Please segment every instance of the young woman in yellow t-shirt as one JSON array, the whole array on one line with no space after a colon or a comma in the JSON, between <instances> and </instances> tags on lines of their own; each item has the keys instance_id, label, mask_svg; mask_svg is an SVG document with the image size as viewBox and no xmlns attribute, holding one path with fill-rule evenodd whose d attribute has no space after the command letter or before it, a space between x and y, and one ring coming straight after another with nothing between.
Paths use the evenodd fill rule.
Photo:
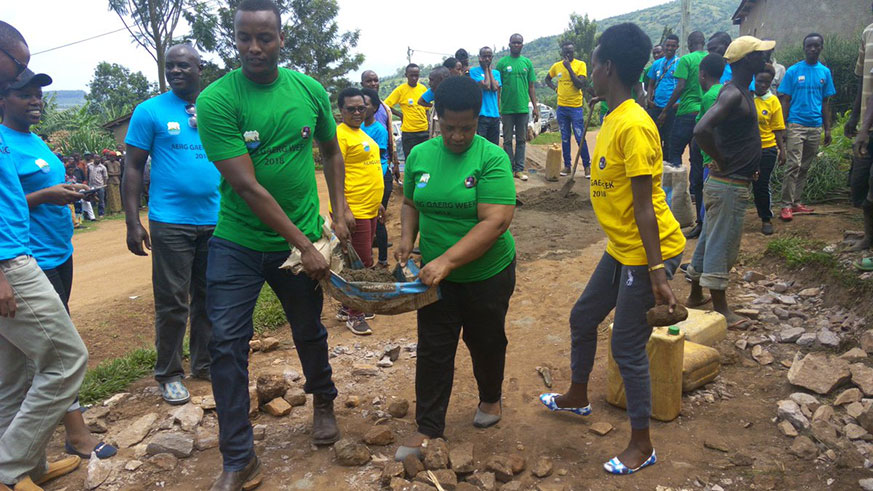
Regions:
<instances>
[{"instance_id":1,"label":"young woman in yellow t-shirt","mask_svg":"<svg viewBox=\"0 0 873 491\"><path fill-rule=\"evenodd\" d=\"M642 107L633 100L631 91L649 57L652 42L636 24L625 23L611 27L604 32L592 56L593 66L591 77L597 97L605 99L611 109L605 118L593 153L591 183L591 201L598 219L608 238L607 249L584 291L572 309L570 319L572 385L565 394L549 393L539 396L544 405L552 411L566 411L582 416L591 414L588 392L588 379L594 363L599 325L614 308L615 314L611 348L624 382L631 429L630 443L622 452L604 464L604 470L614 474L629 474L655 463L656 457L649 433L649 420L651 413L651 385L646 345L652 331L646 320L646 311L656 304L677 305L677 301L668 283L680 262L685 243L679 224L670 211L660 184L662 172L662 153L658 128Z\"/></svg>"},{"instance_id":2,"label":"young woman in yellow t-shirt","mask_svg":"<svg viewBox=\"0 0 873 491\"><path fill-rule=\"evenodd\" d=\"M337 99L343 121L337 128L337 139L345 164L345 197L357 224L351 234L352 246L360 257L365 267L373 267L372 247L378 220L385 211L381 203L384 189L384 184L378 144L361 129L367 110L362 92L356 88L347 88L340 92ZM363 313L342 307L337 315L338 319L346 321L346 325L354 334L365 335L373 333Z\"/></svg>"}]
</instances>

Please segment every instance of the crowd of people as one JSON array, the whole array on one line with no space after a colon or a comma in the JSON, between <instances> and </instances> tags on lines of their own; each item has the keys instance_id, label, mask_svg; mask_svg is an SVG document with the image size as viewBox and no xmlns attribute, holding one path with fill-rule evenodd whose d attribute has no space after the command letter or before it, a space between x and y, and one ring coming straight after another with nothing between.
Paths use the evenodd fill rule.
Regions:
<instances>
[{"instance_id":1,"label":"crowd of people","mask_svg":"<svg viewBox=\"0 0 873 491\"><path fill-rule=\"evenodd\" d=\"M189 402L182 346L190 323L189 377L211 381L218 419L222 471L211 488L217 491L255 488L263 478L249 420L248 363L255 305L265 281L281 301L313 402L312 442L329 446L341 437L333 409L337 391L328 354L328 333L321 320L324 300L319 282L330 275L329 263L313 244L329 230L368 267L387 267L390 245L384 219L393 185L402 183L401 230L393 255L399 263L421 256L420 282L441 288L441 300L418 310L415 397L416 431L401 442L394 458L420 455L427 440L444 436L458 343L462 338L470 352L480 398L471 424L485 429L499 422L507 342L505 321L516 282L516 243L509 229L516 208L516 179L523 180L528 117L538 118L535 68L522 54L523 36L509 37L510 54L493 64L493 50L483 46L475 68L464 49L429 74L430 89L420 82L421 68L408 64L405 81L381 101L378 74L365 70L360 85L335 94L342 122L336 122L328 92L313 78L277 65L284 41L280 11L271 0L242 0L234 16L234 34L241 67L201 89L201 55L189 44L173 45L166 54L166 77L171 90L137 105L122 149L62 158L31 130L42 114L42 90L52 79L27 68L31 53L17 29L0 21L0 388L0 489L31 490L78 467L81 458L111 458L117 450L88 433L77 398L89 354L70 319L68 305L72 285L74 216L96 217L88 208L94 196L99 214L124 206L129 251L152 259L155 310L156 379L164 402L174 405ZM550 411L591 416L588 386L597 347L599 324L615 309L611 350L624 382L631 431L629 445L602 466L610 474L631 474L658 461L649 431L652 398L646 344L652 332L645 315L651 306L679 304L668 282L681 268L693 283L687 306L711 305L735 328L748 320L731 311L725 291L738 254L748 200L753 199L765 234L773 233L769 180L775 165L787 166L779 217L786 221L812 211L800 201L813 155L831 140L829 98L835 94L830 70L819 62L824 37L813 32L802 41L806 57L787 69L770 61L775 42L694 31L686 38L688 54L678 57L679 38L671 34L657 47L635 23L606 28L591 56L591 68L576 58L573 43L561 43L561 59L550 68L544 83L557 91L565 175L570 174L571 137L577 140L595 214L608 239L603 256L570 314L572 377L567 392L541 394L540 401ZM856 75L864 77L846 133L855 136L852 201L864 210L866 235L854 249L867 250L873 237L873 189L870 185L873 148L873 24L864 31ZM697 225L683 234L660 183L665 165L682 166L685 149L690 148L690 188L698 212ZM68 458L47 464L44 452L57 422L64 420ZM336 315L356 335L372 334L370 314L341 306ZM584 140L585 97L592 110L599 104L603 124L590 151ZM319 151L329 197L330 220L320 214L313 147ZM392 115L402 117L403 175L393 138ZM293 249L301 256L302 272L296 275L281 267ZM680 265L689 237L699 237L689 265ZM140 220L141 199L147 188L148 228ZM873 270L873 258L858 263Z\"/></svg>"}]
</instances>

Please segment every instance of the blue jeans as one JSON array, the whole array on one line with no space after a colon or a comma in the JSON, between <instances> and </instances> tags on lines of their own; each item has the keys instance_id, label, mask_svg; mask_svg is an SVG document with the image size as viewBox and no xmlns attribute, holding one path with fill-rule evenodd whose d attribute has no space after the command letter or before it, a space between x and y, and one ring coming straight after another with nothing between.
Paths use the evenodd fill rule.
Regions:
<instances>
[{"instance_id":1,"label":"blue jeans","mask_svg":"<svg viewBox=\"0 0 873 491\"><path fill-rule=\"evenodd\" d=\"M737 260L743 229L745 211L750 195L751 182L746 186L726 182L710 175L703 187L703 198L706 216L703 222L703 227L687 273L690 278L699 282L702 287L717 290L727 290L730 270Z\"/></svg>"},{"instance_id":2,"label":"blue jeans","mask_svg":"<svg viewBox=\"0 0 873 491\"><path fill-rule=\"evenodd\" d=\"M591 163L587 142L583 140L585 131L584 120L584 111L583 107L574 107L558 106L557 111L557 118L561 132L563 161L565 168L570 168L572 163L571 140L571 132L577 143L582 146L582 153L581 157L584 168L589 168Z\"/></svg>"},{"instance_id":3,"label":"blue jeans","mask_svg":"<svg viewBox=\"0 0 873 491\"><path fill-rule=\"evenodd\" d=\"M485 138L496 145L499 145L500 131L500 118L496 117L491 117L480 115L478 121L477 134Z\"/></svg>"},{"instance_id":4,"label":"blue jeans","mask_svg":"<svg viewBox=\"0 0 873 491\"><path fill-rule=\"evenodd\" d=\"M303 390L333 400L338 393L331 379L332 373L328 358L327 332L320 319L323 305L323 295L318 283L304 274L295 275L278 267L288 258L289 252L259 252L214 236L209 243L207 274L207 311L213 327L209 348L212 360L210 370L219 423L219 447L223 457L223 466L226 471L237 471L243 469L254 454L252 429L248 415L250 405L248 389L249 384L248 363L249 343L253 334L252 314L263 284L267 282L280 300L287 319L291 326L292 336L306 380Z\"/></svg>"}]
</instances>

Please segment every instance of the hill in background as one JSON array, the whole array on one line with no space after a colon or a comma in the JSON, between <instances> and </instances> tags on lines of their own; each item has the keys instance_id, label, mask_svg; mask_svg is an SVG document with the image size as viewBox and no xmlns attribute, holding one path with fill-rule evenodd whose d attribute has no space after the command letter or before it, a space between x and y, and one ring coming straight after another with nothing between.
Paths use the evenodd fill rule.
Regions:
<instances>
[{"instance_id":1,"label":"hill in background","mask_svg":"<svg viewBox=\"0 0 873 491\"><path fill-rule=\"evenodd\" d=\"M85 98L86 92L82 90L58 90L56 91L45 91L45 98L48 99L53 97L59 111L74 107L80 106L85 104Z\"/></svg>"},{"instance_id":2,"label":"hill in background","mask_svg":"<svg viewBox=\"0 0 873 491\"><path fill-rule=\"evenodd\" d=\"M680 1L674 0L660 5L596 21L599 33L613 25L625 22L632 22L637 24L657 43L660 39L665 26L678 33L680 20ZM692 9L690 26L692 30L699 30L708 36L716 31L726 31L734 37L738 36L738 28L732 24L731 18L738 5L737 0L694 0ZM544 78L550 66L559 59L558 39L562 33L526 41L523 54L531 59L540 81ZM402 66L391 77L383 77L380 88L382 97L387 97L391 90L405 81ZM508 54L508 49L504 47L495 54L495 61ZM426 74L437 65L422 67L422 77L426 84ZM538 98L541 98L540 89L544 95L555 93L546 87L538 87ZM471 63L475 63L475 50L467 48L472 57Z\"/></svg>"}]
</instances>

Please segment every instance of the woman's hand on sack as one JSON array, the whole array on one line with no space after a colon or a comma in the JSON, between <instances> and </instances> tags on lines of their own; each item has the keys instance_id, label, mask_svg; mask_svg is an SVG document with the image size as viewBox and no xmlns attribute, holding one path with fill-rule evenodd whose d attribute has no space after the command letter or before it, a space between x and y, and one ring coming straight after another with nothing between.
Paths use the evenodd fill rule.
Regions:
<instances>
[{"instance_id":1,"label":"woman's hand on sack","mask_svg":"<svg viewBox=\"0 0 873 491\"><path fill-rule=\"evenodd\" d=\"M437 286L444 279L448 276L452 269L448 260L443 257L445 256L440 256L423 267L420 272L419 277L423 284L430 286Z\"/></svg>"},{"instance_id":2,"label":"woman's hand on sack","mask_svg":"<svg viewBox=\"0 0 873 491\"><path fill-rule=\"evenodd\" d=\"M330 268L329 264L322 254L312 245L301 252L301 264L305 273L311 278L317 281L319 281L328 277L330 273Z\"/></svg>"},{"instance_id":3,"label":"woman's hand on sack","mask_svg":"<svg viewBox=\"0 0 873 491\"><path fill-rule=\"evenodd\" d=\"M394 257L401 266L405 266L407 264L410 255L413 248L413 244L405 244L401 242L395 249Z\"/></svg>"}]
</instances>

